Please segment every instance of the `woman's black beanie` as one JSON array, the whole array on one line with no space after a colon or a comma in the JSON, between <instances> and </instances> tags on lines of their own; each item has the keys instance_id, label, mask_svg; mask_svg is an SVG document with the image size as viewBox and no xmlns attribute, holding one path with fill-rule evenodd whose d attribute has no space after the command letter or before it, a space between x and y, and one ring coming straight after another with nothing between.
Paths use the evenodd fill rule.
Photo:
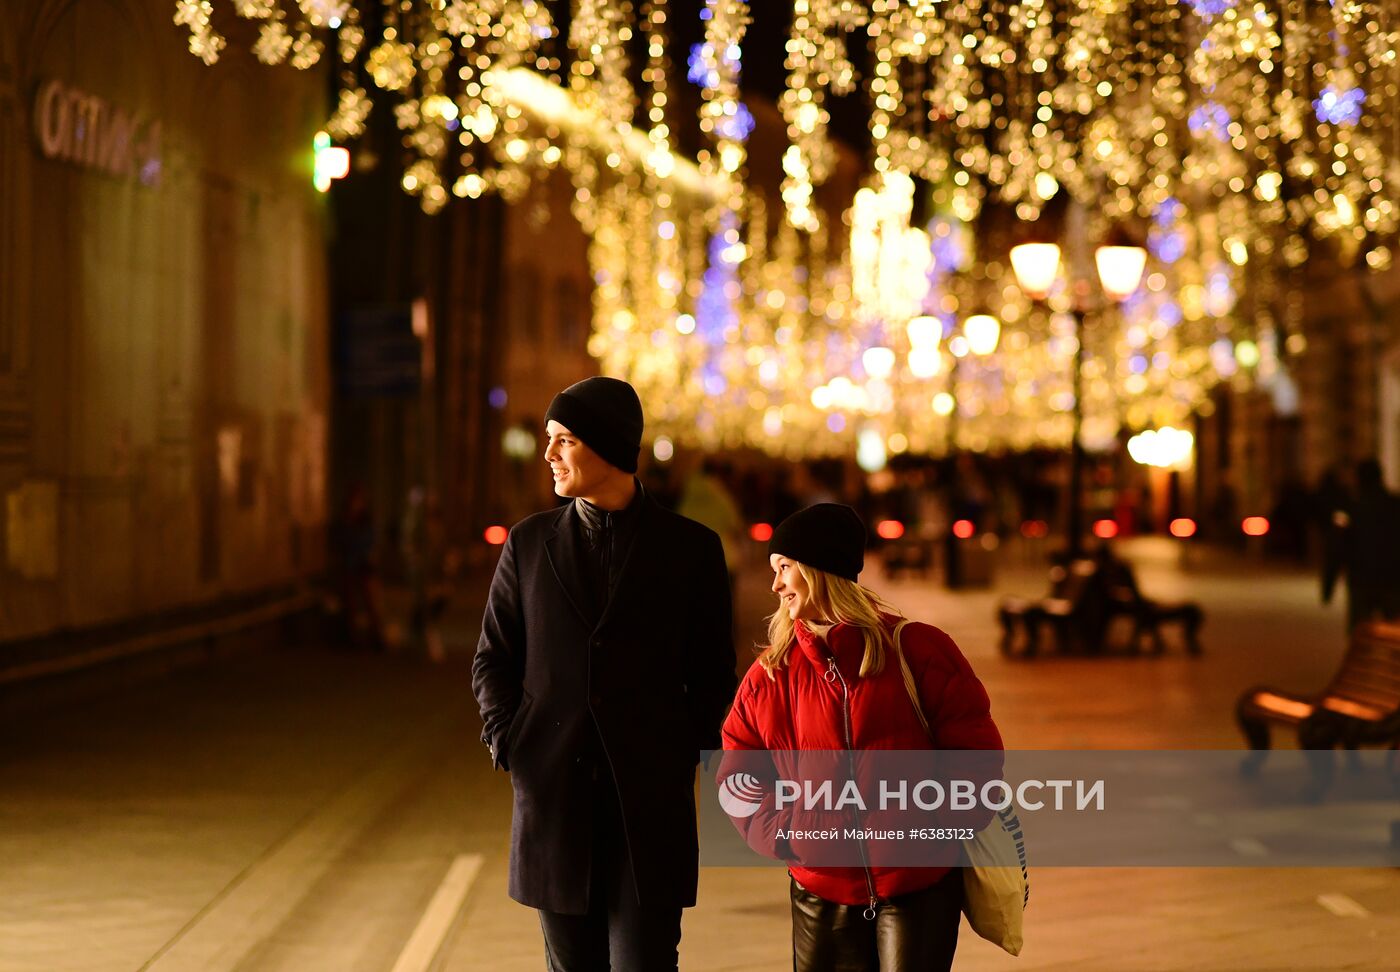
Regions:
<instances>
[{"instance_id":1,"label":"woman's black beanie","mask_svg":"<svg viewBox=\"0 0 1400 972\"><path fill-rule=\"evenodd\" d=\"M814 568L854 582L863 568L866 539L865 525L853 508L843 504L819 503L794 513L781 522L774 531L768 546L769 556L776 554Z\"/></svg>"},{"instance_id":2,"label":"woman's black beanie","mask_svg":"<svg viewBox=\"0 0 1400 972\"><path fill-rule=\"evenodd\" d=\"M619 379L597 376L573 384L555 396L546 413L545 422L556 421L576 436L608 463L627 473L636 473L643 430L643 412L637 393L631 385Z\"/></svg>"}]
</instances>

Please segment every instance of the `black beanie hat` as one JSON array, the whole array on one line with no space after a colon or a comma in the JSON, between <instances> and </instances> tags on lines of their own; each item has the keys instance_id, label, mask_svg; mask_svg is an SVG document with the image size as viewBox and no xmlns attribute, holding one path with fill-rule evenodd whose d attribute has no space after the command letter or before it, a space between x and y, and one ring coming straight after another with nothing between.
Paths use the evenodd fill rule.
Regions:
<instances>
[{"instance_id":1,"label":"black beanie hat","mask_svg":"<svg viewBox=\"0 0 1400 972\"><path fill-rule=\"evenodd\" d=\"M545 422L556 421L576 436L608 463L626 472L636 473L643 429L643 415L639 398L631 385L619 379L598 376L588 378L572 385L554 397L545 415Z\"/></svg>"},{"instance_id":2,"label":"black beanie hat","mask_svg":"<svg viewBox=\"0 0 1400 972\"><path fill-rule=\"evenodd\" d=\"M781 522L774 531L768 546L769 556L777 554L808 566L854 582L863 568L866 539L865 525L852 507L843 504L819 503L794 513Z\"/></svg>"}]
</instances>

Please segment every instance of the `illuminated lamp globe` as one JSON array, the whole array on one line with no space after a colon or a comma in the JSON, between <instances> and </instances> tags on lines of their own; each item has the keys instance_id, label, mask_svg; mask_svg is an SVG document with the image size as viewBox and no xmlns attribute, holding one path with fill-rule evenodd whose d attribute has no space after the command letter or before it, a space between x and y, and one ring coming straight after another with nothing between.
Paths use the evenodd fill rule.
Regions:
<instances>
[{"instance_id":1,"label":"illuminated lamp globe","mask_svg":"<svg viewBox=\"0 0 1400 972\"><path fill-rule=\"evenodd\" d=\"M1060 259L1060 247L1053 243L1024 243L1011 248L1010 259L1019 286L1026 295L1034 299L1043 299L1048 296L1058 271Z\"/></svg>"},{"instance_id":2,"label":"illuminated lamp globe","mask_svg":"<svg viewBox=\"0 0 1400 972\"><path fill-rule=\"evenodd\" d=\"M938 319L927 315L922 315L912 318L907 325L907 334L912 347L937 349L942 333L942 324Z\"/></svg>"},{"instance_id":3,"label":"illuminated lamp globe","mask_svg":"<svg viewBox=\"0 0 1400 972\"><path fill-rule=\"evenodd\" d=\"M911 373L915 378L923 379L930 378L940 373L942 366L942 358L940 353L936 348L916 347L911 350L908 355L908 366Z\"/></svg>"},{"instance_id":4,"label":"illuminated lamp globe","mask_svg":"<svg viewBox=\"0 0 1400 972\"><path fill-rule=\"evenodd\" d=\"M877 380L882 380L889 377L895 363L895 354L891 349L881 346L874 346L866 350L862 356L862 363L868 376Z\"/></svg>"},{"instance_id":5,"label":"illuminated lamp globe","mask_svg":"<svg viewBox=\"0 0 1400 972\"><path fill-rule=\"evenodd\" d=\"M1112 299L1120 301L1125 299L1137 290L1145 268L1147 252L1143 247L1127 245L1100 246L1095 253L1097 269L1103 289Z\"/></svg>"},{"instance_id":6,"label":"illuminated lamp globe","mask_svg":"<svg viewBox=\"0 0 1400 972\"><path fill-rule=\"evenodd\" d=\"M989 314L977 314L969 317L964 323L963 330L968 342L970 352L981 357L995 352L999 339L1001 325L997 318Z\"/></svg>"}]
</instances>

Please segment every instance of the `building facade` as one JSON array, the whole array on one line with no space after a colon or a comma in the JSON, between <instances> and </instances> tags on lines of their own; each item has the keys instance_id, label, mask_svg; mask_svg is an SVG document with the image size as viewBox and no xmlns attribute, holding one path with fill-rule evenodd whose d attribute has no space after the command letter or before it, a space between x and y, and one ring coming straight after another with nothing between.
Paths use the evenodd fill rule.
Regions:
<instances>
[{"instance_id":1,"label":"building facade","mask_svg":"<svg viewBox=\"0 0 1400 972\"><path fill-rule=\"evenodd\" d=\"M0 642L99 625L295 582L323 569L329 372L323 202L311 184L311 139L325 115L324 79L312 73L265 68L234 43L215 66L190 56L168 0L10 0L0 6L0 493L4 494L0 598Z\"/></svg>"}]
</instances>

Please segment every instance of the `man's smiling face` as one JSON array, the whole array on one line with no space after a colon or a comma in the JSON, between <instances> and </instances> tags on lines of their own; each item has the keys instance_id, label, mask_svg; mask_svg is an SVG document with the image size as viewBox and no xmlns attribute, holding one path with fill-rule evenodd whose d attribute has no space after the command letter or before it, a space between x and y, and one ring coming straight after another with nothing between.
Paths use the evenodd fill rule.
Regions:
<instances>
[{"instance_id":1,"label":"man's smiling face","mask_svg":"<svg viewBox=\"0 0 1400 972\"><path fill-rule=\"evenodd\" d=\"M591 497L618 472L569 430L556 421L550 420L546 426L548 441L544 456L551 469L555 493L562 498Z\"/></svg>"}]
</instances>

